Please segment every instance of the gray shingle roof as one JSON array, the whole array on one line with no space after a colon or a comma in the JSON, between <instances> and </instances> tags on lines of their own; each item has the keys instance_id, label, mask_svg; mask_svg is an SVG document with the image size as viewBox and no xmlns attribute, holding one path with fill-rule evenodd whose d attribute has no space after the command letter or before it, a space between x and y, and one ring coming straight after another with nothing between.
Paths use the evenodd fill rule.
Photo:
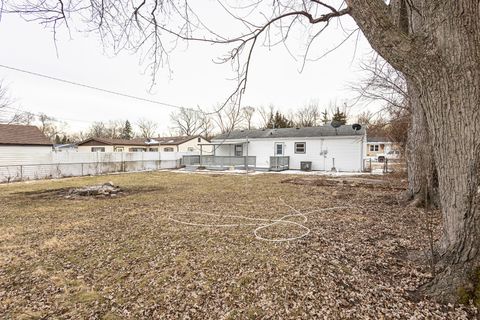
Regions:
<instances>
[{"instance_id":1,"label":"gray shingle roof","mask_svg":"<svg viewBox=\"0 0 480 320\"><path fill-rule=\"evenodd\" d=\"M351 125L342 125L336 129L328 124L324 126L313 127L293 128L265 129L247 130L238 130L215 136L213 140L238 139L245 139L248 137L249 139L262 138L274 138L305 137L314 137L337 136L360 136L366 133L364 125L360 130L356 131L353 129Z\"/></svg>"},{"instance_id":2,"label":"gray shingle roof","mask_svg":"<svg viewBox=\"0 0 480 320\"><path fill-rule=\"evenodd\" d=\"M0 145L40 145L51 146L53 145L49 139L35 126L27 125L22 125L0 124Z\"/></svg>"}]
</instances>

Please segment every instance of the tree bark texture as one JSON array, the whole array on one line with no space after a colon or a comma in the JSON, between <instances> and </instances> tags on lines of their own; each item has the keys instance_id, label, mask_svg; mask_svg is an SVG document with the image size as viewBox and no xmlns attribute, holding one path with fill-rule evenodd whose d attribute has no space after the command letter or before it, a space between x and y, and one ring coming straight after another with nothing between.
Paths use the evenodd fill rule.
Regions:
<instances>
[{"instance_id":1,"label":"tree bark texture","mask_svg":"<svg viewBox=\"0 0 480 320\"><path fill-rule=\"evenodd\" d=\"M425 116L419 97L418 92L412 83L407 84L409 95L408 99L411 117L406 146L406 157L408 177L408 188L406 196L406 201L412 201L412 204L420 206L425 205L425 200L439 208L438 184L438 180L432 148ZM424 199L426 195L428 199Z\"/></svg>"},{"instance_id":2,"label":"tree bark texture","mask_svg":"<svg viewBox=\"0 0 480 320\"><path fill-rule=\"evenodd\" d=\"M443 220L443 234L439 244L440 252L439 271L426 292L444 301L453 301L458 299L458 292L480 292L478 275L480 235L480 137L480 2L476 0L457 0L441 1L407 0L409 17L408 33L396 26L389 7L381 0L349 0L350 12L375 50L393 66L405 74L408 82L413 84L418 93L418 100L424 113L438 176L438 187Z\"/></svg>"},{"instance_id":3,"label":"tree bark texture","mask_svg":"<svg viewBox=\"0 0 480 320\"><path fill-rule=\"evenodd\" d=\"M438 179L431 145L424 111L423 110L418 90L413 82L407 82L408 100L411 117L406 146L406 153L408 180L408 189L406 193L406 200L417 206L425 205L427 200L429 204L439 207L438 187ZM415 9L409 7L409 3L405 0L391 0L389 7L393 22L403 33L409 34L411 30L411 25L418 24L418 15L413 15L411 11Z\"/></svg>"}]
</instances>

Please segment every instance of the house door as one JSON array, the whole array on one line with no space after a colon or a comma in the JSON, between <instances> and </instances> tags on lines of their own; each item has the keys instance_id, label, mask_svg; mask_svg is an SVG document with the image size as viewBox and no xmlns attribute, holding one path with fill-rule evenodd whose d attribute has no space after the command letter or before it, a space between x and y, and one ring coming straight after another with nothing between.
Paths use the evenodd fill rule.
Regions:
<instances>
[{"instance_id":1,"label":"house door","mask_svg":"<svg viewBox=\"0 0 480 320\"><path fill-rule=\"evenodd\" d=\"M275 143L275 148L274 152L275 156L283 156L284 154L284 144L282 143Z\"/></svg>"}]
</instances>

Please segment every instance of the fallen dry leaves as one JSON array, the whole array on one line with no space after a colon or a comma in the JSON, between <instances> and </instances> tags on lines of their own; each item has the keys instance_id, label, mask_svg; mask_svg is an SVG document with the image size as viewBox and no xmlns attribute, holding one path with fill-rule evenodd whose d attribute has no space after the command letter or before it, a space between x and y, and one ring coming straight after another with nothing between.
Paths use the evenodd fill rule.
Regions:
<instances>
[{"instance_id":1,"label":"fallen dry leaves","mask_svg":"<svg viewBox=\"0 0 480 320\"><path fill-rule=\"evenodd\" d=\"M414 302L409 294L431 277L430 270L423 260L409 257L428 246L424 213L419 209L402 206L397 200L399 181L384 183L353 180L300 183L300 179L323 179L300 177L288 182L285 175L266 174L247 177L240 175L204 175L159 172L99 177L90 177L0 186L0 316L7 319L35 319L46 318L69 319L331 319L465 319L475 316L475 310L469 306L441 305L426 299ZM194 223L242 224L242 219L221 216L234 215L262 219L277 219L293 211L285 203L301 212L308 212L306 221L298 220L312 231L300 240L276 243L257 240L253 233L255 226L213 227L190 226L173 222L167 218L174 213ZM102 183L110 179L125 191L123 196L115 198L65 199L58 190ZM298 231L290 224L279 224L263 230L262 237L276 238L295 235ZM314 212L317 208L346 206L350 208Z\"/></svg>"}]
</instances>

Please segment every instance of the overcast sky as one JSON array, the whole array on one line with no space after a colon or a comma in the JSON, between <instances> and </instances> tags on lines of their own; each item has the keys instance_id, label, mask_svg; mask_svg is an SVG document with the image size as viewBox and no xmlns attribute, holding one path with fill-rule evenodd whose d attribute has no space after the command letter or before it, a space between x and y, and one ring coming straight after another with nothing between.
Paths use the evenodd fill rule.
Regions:
<instances>
[{"instance_id":1,"label":"overcast sky","mask_svg":"<svg viewBox=\"0 0 480 320\"><path fill-rule=\"evenodd\" d=\"M229 79L232 75L228 65L213 64L213 59L227 52L225 47L194 43L187 46L180 46L170 57L171 74L166 68L158 71L156 79L157 85L150 91L151 76L147 73L139 55L123 52L116 56L104 51L101 43L94 35L72 31L71 40L66 30L61 30L57 43L58 57L56 53L52 32L33 22L26 22L14 15L4 15L0 24L0 64L27 70L111 90L181 106L210 108L223 101L237 84ZM359 80L361 76L359 65L373 51L362 35L353 37L340 48L318 61L308 63L300 74L301 60L295 61L282 45L273 48L259 47L255 50L246 93L243 99L243 105L259 106L272 104L284 111L294 110L314 100L326 107L333 101L340 105L354 97L348 84ZM16 101L16 106L32 112L42 112L69 123L69 131L85 130L91 122L121 119L128 119L133 123L141 117L151 119L160 124L159 133L168 134L169 114L176 109L107 94L5 69L0 67L0 77L9 88L10 94ZM333 22L327 32L315 42L311 50L312 57L317 57L334 47L345 38L345 32ZM303 52L301 38L296 44L295 37L290 43L294 52ZM342 20L344 29L351 30L356 26L348 16Z\"/></svg>"}]
</instances>

